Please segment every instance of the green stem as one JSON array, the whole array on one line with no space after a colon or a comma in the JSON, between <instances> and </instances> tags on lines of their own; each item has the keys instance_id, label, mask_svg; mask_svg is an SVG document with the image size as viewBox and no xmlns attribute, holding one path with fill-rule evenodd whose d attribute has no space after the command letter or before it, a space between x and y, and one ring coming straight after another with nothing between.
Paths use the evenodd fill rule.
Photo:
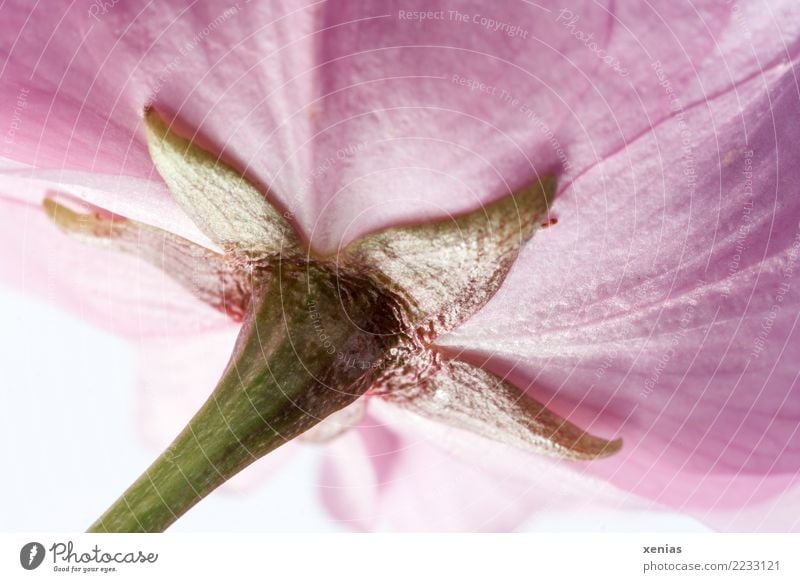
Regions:
<instances>
[{"instance_id":1,"label":"green stem","mask_svg":"<svg viewBox=\"0 0 800 582\"><path fill-rule=\"evenodd\" d=\"M164 530L213 490L254 461L305 431L330 414L352 402L367 389L369 381L363 369L352 365L354 357L362 361L375 359L384 348L381 321L387 319L385 305L374 292L365 292L365 281L345 282L325 271L306 265L287 266L278 264L245 321L229 364L214 392L170 446L88 530L94 532L156 532Z\"/></svg>"}]
</instances>

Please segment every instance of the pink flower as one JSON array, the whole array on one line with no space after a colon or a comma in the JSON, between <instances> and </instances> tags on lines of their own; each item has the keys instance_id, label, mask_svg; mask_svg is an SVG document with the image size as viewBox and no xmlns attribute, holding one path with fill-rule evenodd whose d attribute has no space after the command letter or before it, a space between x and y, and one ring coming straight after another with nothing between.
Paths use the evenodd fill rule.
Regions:
<instances>
[{"instance_id":1,"label":"pink flower","mask_svg":"<svg viewBox=\"0 0 800 582\"><path fill-rule=\"evenodd\" d=\"M109 212L166 230L210 248L214 246L173 200L148 154L141 112L152 106L270 191L318 251L326 252L384 227L471 211L549 172L560 177L549 225L528 242L498 294L476 315L436 345L487 368L593 433L626 442L618 455L586 464L543 458L411 416L373 398L359 426L331 442L323 469L323 495L335 517L366 529L379 519L411 529L511 529L537 508L668 507L689 513L723 530L798 530L796 513L781 509L795 496L800 464L797 313L800 246L800 171L796 162L800 93L795 66L800 38L798 10L794 2L666 3L565 7L514 3L410 3L401 9L368 3L190 5L133 3L31 7L19 1L4 5L3 67L0 73L2 148L2 280L56 300L95 322L129 336L142 346L145 389L155 402L196 408L213 386L231 349L237 325L141 260L81 245L54 229L40 210L45 193L69 193ZM151 434L174 434L178 420L150 403L142 414Z\"/></svg>"}]
</instances>

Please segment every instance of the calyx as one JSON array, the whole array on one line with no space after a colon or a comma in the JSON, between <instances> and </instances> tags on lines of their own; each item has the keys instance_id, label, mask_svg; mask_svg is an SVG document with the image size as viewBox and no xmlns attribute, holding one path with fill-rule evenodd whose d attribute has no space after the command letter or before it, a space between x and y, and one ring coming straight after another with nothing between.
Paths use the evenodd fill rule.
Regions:
<instances>
[{"instance_id":1,"label":"calyx","mask_svg":"<svg viewBox=\"0 0 800 582\"><path fill-rule=\"evenodd\" d=\"M436 348L435 338L457 327L485 304L499 288L523 246L546 216L556 184L552 178L539 179L502 199L470 213L431 223L391 228L357 240L330 257L319 255L296 233L290 221L265 194L224 161L171 130L157 112L149 110L144 113L148 144L153 162L179 205L217 247L215 251L151 226L96 210L81 214L52 196L43 203L48 214L67 234L139 256L162 269L205 302L244 324L223 381L232 395L237 375L243 393L252 403L253 431L261 424L270 428L258 438L236 427L230 428L254 459L317 424L327 416L365 397L381 397L418 414L516 446L564 458L591 459L613 454L622 444L590 435L493 373L447 355ZM223 478L241 468L246 462L225 469ZM257 397L259 382L272 386ZM290 404L276 407L274 400L283 398Z\"/></svg>"}]
</instances>

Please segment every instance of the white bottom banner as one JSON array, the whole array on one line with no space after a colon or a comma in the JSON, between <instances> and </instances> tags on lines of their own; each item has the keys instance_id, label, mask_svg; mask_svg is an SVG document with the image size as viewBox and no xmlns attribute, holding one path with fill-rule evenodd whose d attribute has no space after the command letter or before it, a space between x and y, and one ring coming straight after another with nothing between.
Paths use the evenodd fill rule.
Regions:
<instances>
[{"instance_id":1,"label":"white bottom banner","mask_svg":"<svg viewBox=\"0 0 800 582\"><path fill-rule=\"evenodd\" d=\"M147 578L185 580L339 580L356 581L465 580L537 581L542 580L643 580L800 581L800 535L788 534L316 534L66 534L28 533L0 535L0 581L48 580L142 580Z\"/></svg>"}]
</instances>

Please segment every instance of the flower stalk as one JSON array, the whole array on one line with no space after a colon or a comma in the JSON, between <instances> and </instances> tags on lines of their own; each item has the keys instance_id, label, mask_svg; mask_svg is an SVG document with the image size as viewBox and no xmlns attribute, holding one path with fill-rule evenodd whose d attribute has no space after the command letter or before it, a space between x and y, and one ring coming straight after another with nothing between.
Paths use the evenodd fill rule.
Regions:
<instances>
[{"instance_id":1,"label":"flower stalk","mask_svg":"<svg viewBox=\"0 0 800 582\"><path fill-rule=\"evenodd\" d=\"M269 197L221 159L174 132L152 108L145 113L148 144L154 164L179 203L217 248L205 248L168 232L94 209L82 214L51 198L44 202L49 217L70 236L137 255L163 269L203 301L243 323L234 351L214 393L173 443L89 530L104 532L162 532L201 499L245 467L368 393L413 412L517 447L562 458L587 461L615 453L622 443L591 435L489 371L440 351L433 342L469 318L491 298L516 260L520 249L546 217L556 184L545 176L522 186L509 195L472 212L429 223L395 227L368 235L341 248L336 255L318 255L295 231Z\"/></svg>"},{"instance_id":2,"label":"flower stalk","mask_svg":"<svg viewBox=\"0 0 800 582\"><path fill-rule=\"evenodd\" d=\"M270 266L271 273L246 319L230 361L214 392L172 444L145 472L88 530L94 532L161 532L216 488L257 459L306 431L332 413L350 404L370 386L370 371L347 365L342 352L362 358L375 358L391 339L392 319L379 295L363 288L367 281L347 281L311 264L278 263Z\"/></svg>"}]
</instances>

